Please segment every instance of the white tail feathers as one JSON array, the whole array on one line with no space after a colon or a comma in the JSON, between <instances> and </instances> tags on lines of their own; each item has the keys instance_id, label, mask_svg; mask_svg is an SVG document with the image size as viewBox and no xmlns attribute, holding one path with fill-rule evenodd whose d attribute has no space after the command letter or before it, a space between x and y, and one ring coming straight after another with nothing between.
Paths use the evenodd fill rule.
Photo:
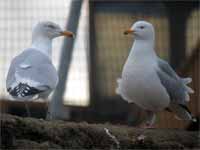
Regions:
<instances>
[{"instance_id":1,"label":"white tail feathers","mask_svg":"<svg viewBox=\"0 0 200 150\"><path fill-rule=\"evenodd\" d=\"M182 81L185 83L183 84L188 84L192 82L192 78L188 77L189 78L182 78Z\"/></svg>"},{"instance_id":2,"label":"white tail feathers","mask_svg":"<svg viewBox=\"0 0 200 150\"><path fill-rule=\"evenodd\" d=\"M115 93L120 95L120 87L119 87L121 80L121 78L118 78L117 81L118 87L117 87L115 92L117 92Z\"/></svg>"},{"instance_id":3,"label":"white tail feathers","mask_svg":"<svg viewBox=\"0 0 200 150\"><path fill-rule=\"evenodd\" d=\"M117 81L118 84L120 84L121 80L121 78L118 78Z\"/></svg>"},{"instance_id":4,"label":"white tail feathers","mask_svg":"<svg viewBox=\"0 0 200 150\"><path fill-rule=\"evenodd\" d=\"M189 77L188 78L182 78L181 80L182 80L183 83L186 90L186 92L185 92L185 99L188 102L190 100L189 94L193 94L194 93L194 90L188 86L186 85L192 82L192 78ZM188 93L190 93L188 94Z\"/></svg>"},{"instance_id":5,"label":"white tail feathers","mask_svg":"<svg viewBox=\"0 0 200 150\"><path fill-rule=\"evenodd\" d=\"M195 91L191 88L187 86L186 85L187 92L193 94L194 92Z\"/></svg>"},{"instance_id":6,"label":"white tail feathers","mask_svg":"<svg viewBox=\"0 0 200 150\"><path fill-rule=\"evenodd\" d=\"M185 92L185 101L188 102L190 101L190 97L188 93L189 92Z\"/></svg>"},{"instance_id":7,"label":"white tail feathers","mask_svg":"<svg viewBox=\"0 0 200 150\"><path fill-rule=\"evenodd\" d=\"M192 121L195 122L197 122L197 119L194 117L192 117Z\"/></svg>"}]
</instances>

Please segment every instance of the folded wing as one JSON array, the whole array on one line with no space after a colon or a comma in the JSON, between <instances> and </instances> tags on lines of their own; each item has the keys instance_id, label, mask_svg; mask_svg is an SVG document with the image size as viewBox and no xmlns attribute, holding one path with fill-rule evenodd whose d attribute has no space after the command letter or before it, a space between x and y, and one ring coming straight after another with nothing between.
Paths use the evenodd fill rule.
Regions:
<instances>
[{"instance_id":1,"label":"folded wing","mask_svg":"<svg viewBox=\"0 0 200 150\"><path fill-rule=\"evenodd\" d=\"M180 78L176 73L170 66L168 63L163 60L159 58L158 59L158 65L157 74L159 78L162 85L163 85L170 97L171 101L169 108L170 109L177 114L178 117L185 120L194 120L194 119L191 114L191 113L187 107L186 104L189 100L190 99L189 94L194 92L191 88L186 85L192 81L192 79L190 78Z\"/></svg>"},{"instance_id":2,"label":"folded wing","mask_svg":"<svg viewBox=\"0 0 200 150\"><path fill-rule=\"evenodd\" d=\"M48 57L41 53L41 52L30 49L25 51L21 54L13 59L8 73L7 78L6 84L8 92L15 98L29 98L44 92L53 90L56 86L58 81L58 77L55 69Z\"/></svg>"}]
</instances>

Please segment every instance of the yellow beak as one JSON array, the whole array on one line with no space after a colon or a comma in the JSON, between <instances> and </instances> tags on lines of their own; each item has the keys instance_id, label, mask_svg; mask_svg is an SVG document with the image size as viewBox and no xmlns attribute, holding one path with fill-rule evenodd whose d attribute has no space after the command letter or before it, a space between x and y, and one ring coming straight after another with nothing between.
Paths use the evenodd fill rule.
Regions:
<instances>
[{"instance_id":1,"label":"yellow beak","mask_svg":"<svg viewBox=\"0 0 200 150\"><path fill-rule=\"evenodd\" d=\"M61 34L63 36L71 37L74 38L74 33L69 31L62 31Z\"/></svg>"},{"instance_id":2,"label":"yellow beak","mask_svg":"<svg viewBox=\"0 0 200 150\"><path fill-rule=\"evenodd\" d=\"M126 35L134 32L134 30L132 29L127 29L129 30L124 31L125 36Z\"/></svg>"}]
</instances>

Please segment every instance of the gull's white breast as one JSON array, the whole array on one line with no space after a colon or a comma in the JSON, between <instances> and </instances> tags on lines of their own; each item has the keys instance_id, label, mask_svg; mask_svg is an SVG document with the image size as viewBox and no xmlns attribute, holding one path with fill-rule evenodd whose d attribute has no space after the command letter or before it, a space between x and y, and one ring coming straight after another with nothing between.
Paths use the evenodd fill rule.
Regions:
<instances>
[{"instance_id":1,"label":"gull's white breast","mask_svg":"<svg viewBox=\"0 0 200 150\"><path fill-rule=\"evenodd\" d=\"M169 105L169 101L170 101L168 93L162 85L156 73L156 70L157 64L154 62L133 63L127 62L123 68L122 77L118 82L119 84L117 91L122 97L123 98L129 102L132 102L136 104L142 108L146 110L155 111L159 111L165 108Z\"/></svg>"}]
</instances>

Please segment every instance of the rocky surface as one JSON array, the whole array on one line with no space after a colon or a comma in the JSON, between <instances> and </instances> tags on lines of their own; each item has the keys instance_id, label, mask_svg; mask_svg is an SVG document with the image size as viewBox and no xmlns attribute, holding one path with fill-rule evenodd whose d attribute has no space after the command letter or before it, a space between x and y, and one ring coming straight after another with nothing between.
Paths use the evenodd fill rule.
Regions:
<instances>
[{"instance_id":1,"label":"rocky surface","mask_svg":"<svg viewBox=\"0 0 200 150\"><path fill-rule=\"evenodd\" d=\"M80 123L76 123L63 121L47 121L40 119L28 118L24 118L10 115L6 114L1 114L0 118L1 122L1 149L47 149L51 148L60 149L122 149L190 149L194 148L196 149L200 148L199 143L200 139L197 132L191 131L186 131L178 129L143 129L133 128L125 126L105 124L89 124L85 122Z\"/></svg>"}]
</instances>

